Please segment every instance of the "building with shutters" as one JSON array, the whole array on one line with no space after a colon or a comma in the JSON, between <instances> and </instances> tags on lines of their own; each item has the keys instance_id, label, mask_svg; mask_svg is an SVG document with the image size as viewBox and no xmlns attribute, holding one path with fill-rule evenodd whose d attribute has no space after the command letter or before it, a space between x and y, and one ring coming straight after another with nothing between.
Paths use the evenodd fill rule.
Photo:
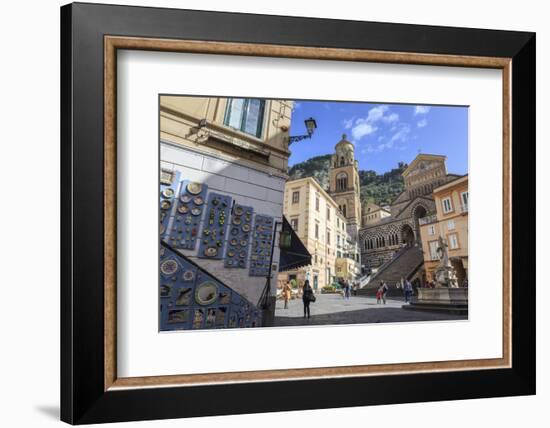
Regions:
<instances>
[{"instance_id":1,"label":"building with shutters","mask_svg":"<svg viewBox=\"0 0 550 428\"><path fill-rule=\"evenodd\" d=\"M278 274L279 283L294 279L301 285L308 278L315 292L319 292L325 286L333 284L340 278L354 280L359 273L359 254L357 246L351 235L348 231L347 220L336 202L321 186L314 178L308 177L286 182L283 212L293 229L307 249L311 255L311 265ZM341 266L345 263L347 269L337 272L337 266Z\"/></svg>"},{"instance_id":2,"label":"building with shutters","mask_svg":"<svg viewBox=\"0 0 550 428\"><path fill-rule=\"evenodd\" d=\"M433 275L439 264L440 259L437 251L438 245L438 240L440 236L446 240L449 258L457 276L459 286L463 285L468 278L468 175L458 178L434 189L433 194L436 212L420 220L420 233L424 258L424 265L427 281L435 280Z\"/></svg>"}]
</instances>

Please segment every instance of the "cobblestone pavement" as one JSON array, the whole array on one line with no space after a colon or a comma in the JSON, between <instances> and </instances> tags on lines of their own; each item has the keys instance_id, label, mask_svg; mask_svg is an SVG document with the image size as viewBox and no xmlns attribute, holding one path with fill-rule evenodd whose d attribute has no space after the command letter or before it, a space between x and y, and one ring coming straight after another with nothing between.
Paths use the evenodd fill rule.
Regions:
<instances>
[{"instance_id":1,"label":"cobblestone pavement","mask_svg":"<svg viewBox=\"0 0 550 428\"><path fill-rule=\"evenodd\" d=\"M351 296L349 300L344 300L341 295L331 294L316 294L316 302L310 304L311 314L311 319L303 319L303 304L301 299L294 299L289 302L288 309L284 309L284 301L277 299L274 326L322 325L337 324L376 323L422 321L466 320L468 316L424 311L402 309L404 301L388 299L386 305L376 303L376 298Z\"/></svg>"}]
</instances>

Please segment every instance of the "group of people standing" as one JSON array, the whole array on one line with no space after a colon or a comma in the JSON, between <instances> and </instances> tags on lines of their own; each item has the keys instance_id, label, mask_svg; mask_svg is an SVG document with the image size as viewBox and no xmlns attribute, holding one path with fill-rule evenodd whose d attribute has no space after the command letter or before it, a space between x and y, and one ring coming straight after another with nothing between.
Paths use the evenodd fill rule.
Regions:
<instances>
[{"instance_id":1,"label":"group of people standing","mask_svg":"<svg viewBox=\"0 0 550 428\"><path fill-rule=\"evenodd\" d=\"M315 295L308 279L306 279L302 288L302 299L304 311L304 317L309 319L311 315L310 304L316 301ZM395 285L398 289L402 288L406 303L411 303L414 292L412 283L407 279L403 280L403 278ZM344 300L349 300L353 292L356 295L358 287L357 283L351 283L344 279L340 284L343 291L343 296ZM384 281L380 281L376 294L377 304L386 304L389 287ZM288 309L288 303L292 295L292 286L289 280L283 286L282 293L284 301L284 309Z\"/></svg>"},{"instance_id":2,"label":"group of people standing","mask_svg":"<svg viewBox=\"0 0 550 428\"><path fill-rule=\"evenodd\" d=\"M411 303L414 292L413 286L411 282L407 279L400 278L402 279L396 284L396 288L402 288L406 304L407 303Z\"/></svg>"},{"instance_id":3,"label":"group of people standing","mask_svg":"<svg viewBox=\"0 0 550 428\"><path fill-rule=\"evenodd\" d=\"M340 279L339 284L343 292L343 296L344 300L349 300L352 294L352 292L355 297L357 295L357 291L359 286L358 283L351 283L347 280L341 280Z\"/></svg>"},{"instance_id":4,"label":"group of people standing","mask_svg":"<svg viewBox=\"0 0 550 428\"><path fill-rule=\"evenodd\" d=\"M404 280L402 277L401 281L398 281L395 286L398 289L403 289L404 298L406 303L411 303L414 292L412 283L408 279ZM380 281L376 294L377 304L387 304L387 296L389 288L385 281Z\"/></svg>"}]
</instances>

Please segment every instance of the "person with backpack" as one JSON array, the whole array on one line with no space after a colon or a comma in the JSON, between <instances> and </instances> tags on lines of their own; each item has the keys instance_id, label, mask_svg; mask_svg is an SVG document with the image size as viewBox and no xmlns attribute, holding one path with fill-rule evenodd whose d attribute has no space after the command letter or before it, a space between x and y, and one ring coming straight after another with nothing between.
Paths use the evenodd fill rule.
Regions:
<instances>
[{"instance_id":1,"label":"person with backpack","mask_svg":"<svg viewBox=\"0 0 550 428\"><path fill-rule=\"evenodd\" d=\"M315 302L316 299L314 295L313 290L309 282L309 280L306 280L304 284L303 289L302 297L304 308L304 318L306 318L306 314L308 319L310 318L310 303Z\"/></svg>"}]
</instances>

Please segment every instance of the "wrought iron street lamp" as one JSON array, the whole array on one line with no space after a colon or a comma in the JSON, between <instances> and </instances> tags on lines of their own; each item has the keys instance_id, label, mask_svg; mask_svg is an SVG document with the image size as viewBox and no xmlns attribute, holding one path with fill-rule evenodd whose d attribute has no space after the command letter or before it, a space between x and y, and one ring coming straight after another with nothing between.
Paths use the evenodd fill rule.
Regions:
<instances>
[{"instance_id":1,"label":"wrought iron street lamp","mask_svg":"<svg viewBox=\"0 0 550 428\"><path fill-rule=\"evenodd\" d=\"M303 135L293 136L289 136L288 139L289 145L295 142L310 138L311 138L317 127L317 126L316 122L314 118L310 117L304 121L307 132L307 134Z\"/></svg>"}]
</instances>

